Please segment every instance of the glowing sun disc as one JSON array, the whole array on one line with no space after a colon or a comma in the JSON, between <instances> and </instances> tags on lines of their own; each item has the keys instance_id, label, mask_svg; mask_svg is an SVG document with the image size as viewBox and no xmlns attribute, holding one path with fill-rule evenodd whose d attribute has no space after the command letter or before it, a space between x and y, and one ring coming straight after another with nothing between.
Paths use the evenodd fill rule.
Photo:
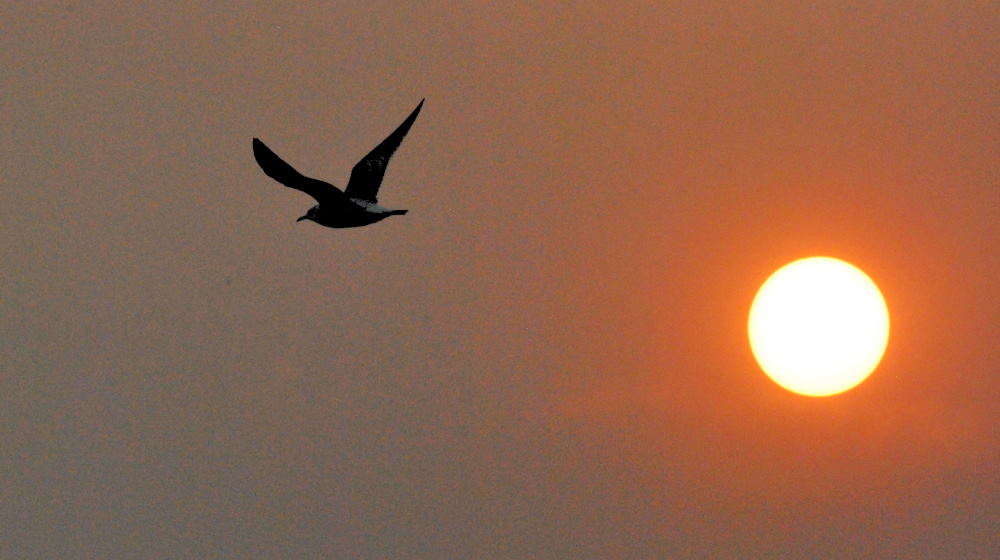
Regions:
<instances>
[{"instance_id":1,"label":"glowing sun disc","mask_svg":"<svg viewBox=\"0 0 1000 560\"><path fill-rule=\"evenodd\" d=\"M844 261L829 257L809 257L792 262L775 271L761 286L751 306L748 322L750 345L758 364L771 379L788 390L808 396L827 396L847 391L862 382L874 371L886 349L889 332L889 316L885 301L875 283L860 269Z\"/></svg>"}]
</instances>

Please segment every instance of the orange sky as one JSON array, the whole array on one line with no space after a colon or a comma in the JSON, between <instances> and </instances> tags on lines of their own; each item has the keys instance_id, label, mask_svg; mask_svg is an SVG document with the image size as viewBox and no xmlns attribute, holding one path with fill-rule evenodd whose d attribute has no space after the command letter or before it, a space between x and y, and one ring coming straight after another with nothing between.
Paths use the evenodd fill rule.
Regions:
<instances>
[{"instance_id":1,"label":"orange sky","mask_svg":"<svg viewBox=\"0 0 1000 560\"><path fill-rule=\"evenodd\" d=\"M997 549L1000 367L1000 210L997 73L1000 16L989 2L769 4L703 2L530 7L492 4L272 2L217 9L186 1L161 7L39 4L1 8L2 113L0 325L0 479L3 483L0 557L287 558L987 558ZM757 287L781 264L809 255L833 255L863 268L880 287L889 305L893 329L884 362L863 385L838 397L812 400L783 391L758 371L746 341L745 316ZM426 97L426 105L388 170L379 201L410 214L353 231L294 222L313 201L266 178L252 160L250 138L259 137L303 172L344 186L352 165Z\"/></svg>"}]
</instances>

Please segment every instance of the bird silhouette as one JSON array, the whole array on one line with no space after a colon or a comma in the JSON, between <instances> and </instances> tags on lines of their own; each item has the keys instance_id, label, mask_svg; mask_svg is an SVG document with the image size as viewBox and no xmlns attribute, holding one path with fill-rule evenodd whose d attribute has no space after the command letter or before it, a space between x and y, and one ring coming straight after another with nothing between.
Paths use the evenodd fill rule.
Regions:
<instances>
[{"instance_id":1,"label":"bird silhouette","mask_svg":"<svg viewBox=\"0 0 1000 560\"><path fill-rule=\"evenodd\" d=\"M311 220L321 225L333 228L344 228L365 226L382 220L390 216L406 214L407 210L390 209L377 205L377 193L382 181L389 161L414 122L424 102L422 99L411 114L387 137L353 167L346 189L342 191L333 185L324 181L304 176L274 153L258 138L253 138L253 150L256 161L267 175L285 186L302 191L314 198L318 203L295 221Z\"/></svg>"}]
</instances>

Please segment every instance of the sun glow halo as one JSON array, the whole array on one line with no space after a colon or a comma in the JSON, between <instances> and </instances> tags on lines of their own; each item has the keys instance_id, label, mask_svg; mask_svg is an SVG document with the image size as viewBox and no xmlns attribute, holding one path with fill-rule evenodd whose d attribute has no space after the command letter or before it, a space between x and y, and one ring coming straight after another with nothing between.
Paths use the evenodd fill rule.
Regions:
<instances>
[{"instance_id":1,"label":"sun glow halo","mask_svg":"<svg viewBox=\"0 0 1000 560\"><path fill-rule=\"evenodd\" d=\"M770 276L759 289L750 309L748 327L751 348L759 365L772 380L790 391L811 396L827 396L850 390L869 376L881 360L888 342L889 318L885 302L877 286L863 271L844 261L829 257L808 257L785 265Z\"/></svg>"}]
</instances>

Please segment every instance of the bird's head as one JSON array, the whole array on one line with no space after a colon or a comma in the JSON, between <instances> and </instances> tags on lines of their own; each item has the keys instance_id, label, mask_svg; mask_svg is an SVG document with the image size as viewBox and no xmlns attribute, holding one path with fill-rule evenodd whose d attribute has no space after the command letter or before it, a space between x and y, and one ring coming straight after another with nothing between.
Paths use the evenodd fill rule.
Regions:
<instances>
[{"instance_id":1,"label":"bird's head","mask_svg":"<svg viewBox=\"0 0 1000 560\"><path fill-rule=\"evenodd\" d=\"M295 221L298 222L305 220L313 220L318 210L319 204L310 208L305 215L301 216Z\"/></svg>"}]
</instances>

